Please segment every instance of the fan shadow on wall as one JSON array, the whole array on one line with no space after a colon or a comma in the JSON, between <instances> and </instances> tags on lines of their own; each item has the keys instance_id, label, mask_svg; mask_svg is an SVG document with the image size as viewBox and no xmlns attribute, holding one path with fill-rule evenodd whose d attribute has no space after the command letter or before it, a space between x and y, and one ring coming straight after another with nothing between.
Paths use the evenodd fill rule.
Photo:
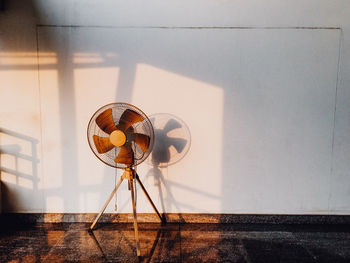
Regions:
<instances>
[{"instance_id":1,"label":"fan shadow on wall","mask_svg":"<svg viewBox=\"0 0 350 263\"><path fill-rule=\"evenodd\" d=\"M181 161L189 151L191 144L191 135L188 127L183 120L171 114L163 113L160 113L149 116L153 126L155 138L154 146L151 154L148 158L146 162L153 167L147 172L147 177L153 177L155 186L158 188L163 214L165 211L165 206L162 185L164 185L167 196L167 200L172 204L176 203L171 191L172 182L165 179L162 170L167 167Z\"/></svg>"},{"instance_id":2,"label":"fan shadow on wall","mask_svg":"<svg viewBox=\"0 0 350 263\"><path fill-rule=\"evenodd\" d=\"M153 149L151 155L147 160L147 163L153 166L164 168L176 163L180 161L186 155L190 148L191 141L189 128L187 126L182 120L175 116L170 114L160 113L149 116L151 121L154 129L155 140Z\"/></svg>"}]
</instances>

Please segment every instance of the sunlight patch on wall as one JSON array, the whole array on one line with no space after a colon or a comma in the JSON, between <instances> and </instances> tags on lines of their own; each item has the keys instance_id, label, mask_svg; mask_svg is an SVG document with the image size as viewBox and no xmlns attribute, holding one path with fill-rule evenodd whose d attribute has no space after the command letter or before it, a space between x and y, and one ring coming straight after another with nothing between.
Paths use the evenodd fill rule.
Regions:
<instances>
[{"instance_id":1,"label":"sunlight patch on wall","mask_svg":"<svg viewBox=\"0 0 350 263\"><path fill-rule=\"evenodd\" d=\"M17 167L17 157L11 154L5 153L2 152L2 149L0 155L1 165L1 169L10 169L15 170Z\"/></svg>"},{"instance_id":2,"label":"sunlight patch on wall","mask_svg":"<svg viewBox=\"0 0 350 263\"><path fill-rule=\"evenodd\" d=\"M37 110L38 108L36 102L37 95L34 91L32 83L37 81L37 66L34 68L30 66L27 70L15 70L16 65L14 64L5 65L0 63L0 78L1 82L0 93L0 126L15 132L29 134L33 134L37 132L37 128L40 123L40 117Z\"/></svg>"},{"instance_id":3,"label":"sunlight patch on wall","mask_svg":"<svg viewBox=\"0 0 350 263\"><path fill-rule=\"evenodd\" d=\"M21 69L21 66L27 65L33 65L36 70L37 64L37 53L35 52L0 52L0 65L3 67L7 65L12 65L16 67L17 69ZM51 52L41 52L40 56L45 59L45 63L48 64L56 64L57 62L57 58L55 53ZM30 69L28 68L23 68L26 69Z\"/></svg>"},{"instance_id":4,"label":"sunlight patch on wall","mask_svg":"<svg viewBox=\"0 0 350 263\"><path fill-rule=\"evenodd\" d=\"M31 177L29 174L29 178L24 178L23 176L18 178L18 185L24 188L31 189L33 189L33 182L30 177Z\"/></svg>"},{"instance_id":5,"label":"sunlight patch on wall","mask_svg":"<svg viewBox=\"0 0 350 263\"><path fill-rule=\"evenodd\" d=\"M167 168L167 172L162 174L168 187L163 194L165 200L175 199L168 203L171 207L167 207L167 210L182 212L206 212L215 210L221 206L220 194L221 195L222 136L224 91L219 87L145 64L138 64L134 84L132 103L140 107L148 116L157 113L169 113L183 120L189 128L191 135L191 147L187 155L179 162ZM143 165L141 174L147 173L150 167ZM196 200L196 204L191 205L190 199ZM153 180L150 180L150 187L154 187Z\"/></svg>"},{"instance_id":6,"label":"sunlight patch on wall","mask_svg":"<svg viewBox=\"0 0 350 263\"><path fill-rule=\"evenodd\" d=\"M40 90L42 113L42 129L43 151L45 153L43 156L43 173L45 176L45 189L61 187L62 183L62 177L56 174L62 174L62 164L61 155L57 153L61 146L60 137L61 125L55 116L59 116L60 112L59 90L58 81L58 74L57 70L40 70ZM40 56L40 63L42 61ZM46 61L44 57L44 63Z\"/></svg>"},{"instance_id":7,"label":"sunlight patch on wall","mask_svg":"<svg viewBox=\"0 0 350 263\"><path fill-rule=\"evenodd\" d=\"M17 185L18 178L15 174L7 172L6 173L6 169L3 169L1 172L1 181L3 182L12 184Z\"/></svg>"},{"instance_id":8,"label":"sunlight patch on wall","mask_svg":"<svg viewBox=\"0 0 350 263\"><path fill-rule=\"evenodd\" d=\"M101 53L81 53L75 52L73 58L73 63L76 64L85 64L96 63L100 63L104 62L103 56L102 58L100 54Z\"/></svg>"}]
</instances>

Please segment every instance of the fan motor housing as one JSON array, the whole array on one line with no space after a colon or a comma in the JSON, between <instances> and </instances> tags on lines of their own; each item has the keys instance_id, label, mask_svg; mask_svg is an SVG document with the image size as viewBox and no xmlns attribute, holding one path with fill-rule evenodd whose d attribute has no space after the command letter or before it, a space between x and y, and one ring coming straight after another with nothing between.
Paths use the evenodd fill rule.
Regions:
<instances>
[{"instance_id":1,"label":"fan motor housing","mask_svg":"<svg viewBox=\"0 0 350 263\"><path fill-rule=\"evenodd\" d=\"M126 136L124 132L120 130L115 130L110 134L109 139L112 144L118 147L119 146L123 146L125 144L126 140Z\"/></svg>"},{"instance_id":2,"label":"fan motor housing","mask_svg":"<svg viewBox=\"0 0 350 263\"><path fill-rule=\"evenodd\" d=\"M153 148L154 142L154 132L152 124L148 117L143 111L131 104L120 102L116 102L105 105L96 111L90 119L87 129L88 142L91 149L98 159L110 166L123 169L137 166L145 160L150 154Z\"/></svg>"}]
</instances>

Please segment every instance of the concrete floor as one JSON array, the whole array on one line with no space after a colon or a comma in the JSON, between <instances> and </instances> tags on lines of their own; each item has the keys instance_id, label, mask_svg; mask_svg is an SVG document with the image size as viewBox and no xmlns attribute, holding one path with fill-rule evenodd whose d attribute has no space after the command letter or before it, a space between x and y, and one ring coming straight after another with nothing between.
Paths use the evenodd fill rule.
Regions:
<instances>
[{"instance_id":1,"label":"concrete floor","mask_svg":"<svg viewBox=\"0 0 350 263\"><path fill-rule=\"evenodd\" d=\"M291 225L237 224L168 224L164 226L157 224L139 224L142 257L138 261L145 262L350 262L350 225ZM63 224L9 225L2 225L0 235L0 262L138 262L135 248L133 224L99 224L93 234L87 231L89 225L81 223L61 223Z\"/></svg>"}]
</instances>

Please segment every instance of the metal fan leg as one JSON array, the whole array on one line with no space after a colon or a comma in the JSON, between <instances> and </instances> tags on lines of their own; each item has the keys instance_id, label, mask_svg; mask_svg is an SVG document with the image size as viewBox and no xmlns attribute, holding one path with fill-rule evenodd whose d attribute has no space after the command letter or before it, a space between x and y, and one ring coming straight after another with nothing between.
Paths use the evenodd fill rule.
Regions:
<instances>
[{"instance_id":1,"label":"metal fan leg","mask_svg":"<svg viewBox=\"0 0 350 263\"><path fill-rule=\"evenodd\" d=\"M135 201L133 181L132 177L130 177L129 181L129 185L131 192L132 203L133 211L134 229L135 233L136 247L137 251L137 255L138 257L141 255L139 239L138 232L137 216L136 213L136 205Z\"/></svg>"},{"instance_id":2,"label":"metal fan leg","mask_svg":"<svg viewBox=\"0 0 350 263\"><path fill-rule=\"evenodd\" d=\"M141 187L141 188L149 201L151 204L154 210L163 224L167 223L166 222L166 221L165 217L162 217L158 211L152 200L146 190L139 178L138 174L136 172L136 176L135 177L137 181Z\"/></svg>"},{"instance_id":3,"label":"metal fan leg","mask_svg":"<svg viewBox=\"0 0 350 263\"><path fill-rule=\"evenodd\" d=\"M118 183L115 187L114 189L105 203L102 209L90 227L90 230L93 230L94 227L97 222L105 210L109 203L113 197L115 193L121 184L124 178L122 177L121 177Z\"/></svg>"}]
</instances>

